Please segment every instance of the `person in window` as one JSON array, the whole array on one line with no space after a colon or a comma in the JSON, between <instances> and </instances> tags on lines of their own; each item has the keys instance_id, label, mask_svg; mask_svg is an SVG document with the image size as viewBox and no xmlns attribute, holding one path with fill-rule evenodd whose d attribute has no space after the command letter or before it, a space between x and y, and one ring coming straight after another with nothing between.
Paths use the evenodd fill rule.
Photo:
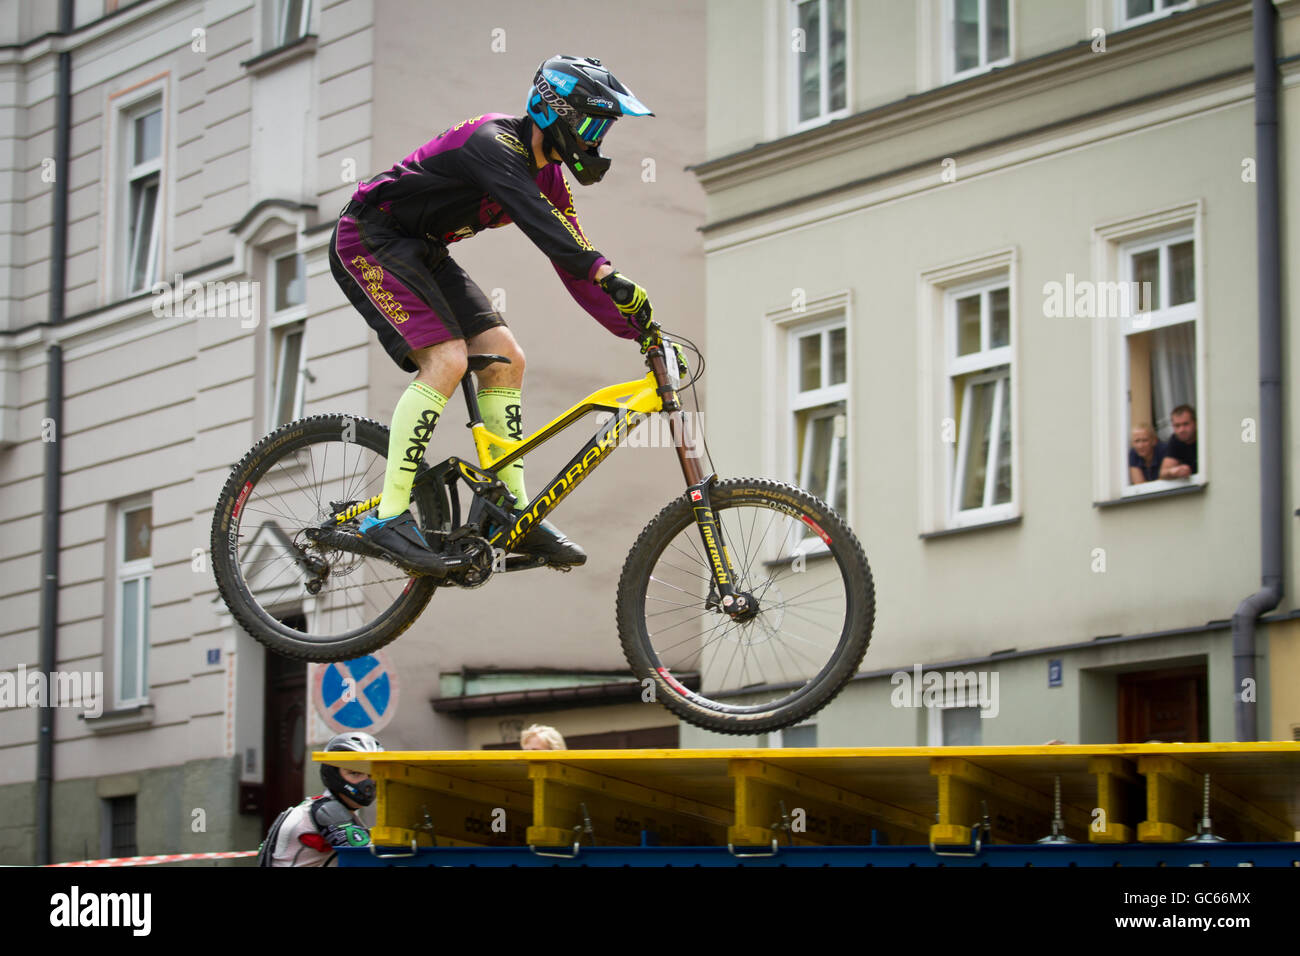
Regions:
<instances>
[{"instance_id":1,"label":"person in window","mask_svg":"<svg viewBox=\"0 0 1300 956\"><path fill-rule=\"evenodd\" d=\"M418 373L394 408L381 505L362 520L359 532L400 566L433 576L447 573L446 559L431 550L408 508L412 482L448 398L466 371L467 354L500 354L511 363L490 365L479 373L478 401L485 426L494 433L513 440L522 439L521 398L524 356L501 315L448 253L448 245L513 222L547 256L574 300L615 336L646 343L653 312L645 290L615 270L581 231L561 161L584 186L600 181L611 164L598 150L610 127L622 116L654 115L597 60L560 55L545 60L535 74L523 116L490 113L462 121L427 142L389 170L359 185L339 216L329 254L333 276L395 362L407 373ZM546 521L535 522L518 548L564 568L586 562L585 552ZM527 502L521 458L502 470L499 477L514 497L516 515Z\"/></svg>"},{"instance_id":2,"label":"person in window","mask_svg":"<svg viewBox=\"0 0 1300 956\"><path fill-rule=\"evenodd\" d=\"M1168 440L1166 452L1161 464L1160 477L1164 479L1186 478L1198 472L1197 425L1194 409L1185 404L1175 408L1171 414L1171 421L1175 434Z\"/></svg>"},{"instance_id":3,"label":"person in window","mask_svg":"<svg viewBox=\"0 0 1300 956\"><path fill-rule=\"evenodd\" d=\"M369 832L355 811L374 802L377 787L368 773L322 764L320 773L327 792L306 799L295 807L285 810L272 825L259 851L259 867L310 867L337 866L337 848L341 846L367 846L370 842ZM327 743L325 751L379 752L383 749L372 735L360 732L338 734Z\"/></svg>"},{"instance_id":4,"label":"person in window","mask_svg":"<svg viewBox=\"0 0 1300 956\"><path fill-rule=\"evenodd\" d=\"M566 750L567 746L562 736L554 727L534 724L523 730L520 737L520 745L522 750Z\"/></svg>"},{"instance_id":5,"label":"person in window","mask_svg":"<svg viewBox=\"0 0 1300 956\"><path fill-rule=\"evenodd\" d=\"M1160 442L1154 429L1148 423L1142 423L1132 430L1132 445L1129 452L1130 483L1135 485L1155 480L1160 476L1161 467L1167 453L1167 443Z\"/></svg>"}]
</instances>

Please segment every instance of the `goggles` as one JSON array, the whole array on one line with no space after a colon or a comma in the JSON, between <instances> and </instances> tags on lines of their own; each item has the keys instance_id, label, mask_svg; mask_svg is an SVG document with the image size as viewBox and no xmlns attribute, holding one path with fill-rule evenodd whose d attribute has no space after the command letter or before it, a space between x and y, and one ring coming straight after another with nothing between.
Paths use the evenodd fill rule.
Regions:
<instances>
[{"instance_id":1,"label":"goggles","mask_svg":"<svg viewBox=\"0 0 1300 956\"><path fill-rule=\"evenodd\" d=\"M585 116L578 126L576 131L579 138L588 146L599 146L605 134L614 121L614 118L606 117Z\"/></svg>"}]
</instances>

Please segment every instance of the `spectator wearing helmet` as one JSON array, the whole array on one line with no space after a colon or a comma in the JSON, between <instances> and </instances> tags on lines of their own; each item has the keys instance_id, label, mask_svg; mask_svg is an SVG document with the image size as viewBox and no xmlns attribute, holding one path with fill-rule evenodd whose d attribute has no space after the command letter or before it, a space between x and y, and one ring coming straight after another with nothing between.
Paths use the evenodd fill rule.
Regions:
<instances>
[{"instance_id":1,"label":"spectator wearing helmet","mask_svg":"<svg viewBox=\"0 0 1300 956\"><path fill-rule=\"evenodd\" d=\"M567 750L566 744L561 734L553 726L533 724L521 731L520 744L522 750Z\"/></svg>"},{"instance_id":2,"label":"spectator wearing helmet","mask_svg":"<svg viewBox=\"0 0 1300 956\"><path fill-rule=\"evenodd\" d=\"M375 784L368 773L322 763L320 772L326 791L284 811L271 827L259 853L259 866L337 866L337 846L368 846L370 833L354 811L373 803L376 792ZM350 732L334 736L326 745L325 751L379 752L383 749L375 738L366 733Z\"/></svg>"}]
</instances>

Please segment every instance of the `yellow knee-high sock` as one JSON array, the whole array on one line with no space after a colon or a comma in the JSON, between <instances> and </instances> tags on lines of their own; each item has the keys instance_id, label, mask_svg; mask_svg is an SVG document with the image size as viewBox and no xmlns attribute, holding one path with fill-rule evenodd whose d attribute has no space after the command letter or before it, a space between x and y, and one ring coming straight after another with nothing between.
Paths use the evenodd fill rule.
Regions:
<instances>
[{"instance_id":1,"label":"yellow knee-high sock","mask_svg":"<svg viewBox=\"0 0 1300 956\"><path fill-rule=\"evenodd\" d=\"M521 388L489 387L478 390L477 394L482 418L485 426L493 433L517 441L522 440L521 405ZM516 499L516 506L522 507L528 501L524 481L524 458L519 458L502 470L499 477ZM504 449L494 444L490 447L494 455L502 453Z\"/></svg>"},{"instance_id":2,"label":"yellow knee-high sock","mask_svg":"<svg viewBox=\"0 0 1300 956\"><path fill-rule=\"evenodd\" d=\"M412 483L434 428L448 400L446 396L422 382L414 381L405 390L396 407L393 414L382 499L377 515L380 520L402 514L409 506Z\"/></svg>"}]
</instances>

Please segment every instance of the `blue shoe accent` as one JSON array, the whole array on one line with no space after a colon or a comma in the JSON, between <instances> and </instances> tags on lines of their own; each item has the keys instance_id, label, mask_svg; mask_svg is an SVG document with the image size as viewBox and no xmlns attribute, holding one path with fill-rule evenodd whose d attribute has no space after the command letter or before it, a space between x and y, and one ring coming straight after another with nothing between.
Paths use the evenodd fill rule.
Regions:
<instances>
[{"instance_id":1,"label":"blue shoe accent","mask_svg":"<svg viewBox=\"0 0 1300 956\"><path fill-rule=\"evenodd\" d=\"M372 514L365 516L358 526L359 532L375 547L405 567L416 569L420 573L446 573L446 561L431 549L426 538L418 527L409 508L400 514L386 519L380 519Z\"/></svg>"},{"instance_id":2,"label":"blue shoe accent","mask_svg":"<svg viewBox=\"0 0 1300 956\"><path fill-rule=\"evenodd\" d=\"M412 518L411 528L425 548L429 548L427 540L420 529L414 522L409 510L386 519L379 519L372 514L366 515L362 520L358 529L361 534L367 534L372 528L381 528L408 516Z\"/></svg>"},{"instance_id":3,"label":"blue shoe accent","mask_svg":"<svg viewBox=\"0 0 1300 956\"><path fill-rule=\"evenodd\" d=\"M401 514L385 519L379 519L373 514L367 514L362 520L358 529L360 533L365 534L372 528L378 526L384 526L401 517Z\"/></svg>"}]
</instances>

